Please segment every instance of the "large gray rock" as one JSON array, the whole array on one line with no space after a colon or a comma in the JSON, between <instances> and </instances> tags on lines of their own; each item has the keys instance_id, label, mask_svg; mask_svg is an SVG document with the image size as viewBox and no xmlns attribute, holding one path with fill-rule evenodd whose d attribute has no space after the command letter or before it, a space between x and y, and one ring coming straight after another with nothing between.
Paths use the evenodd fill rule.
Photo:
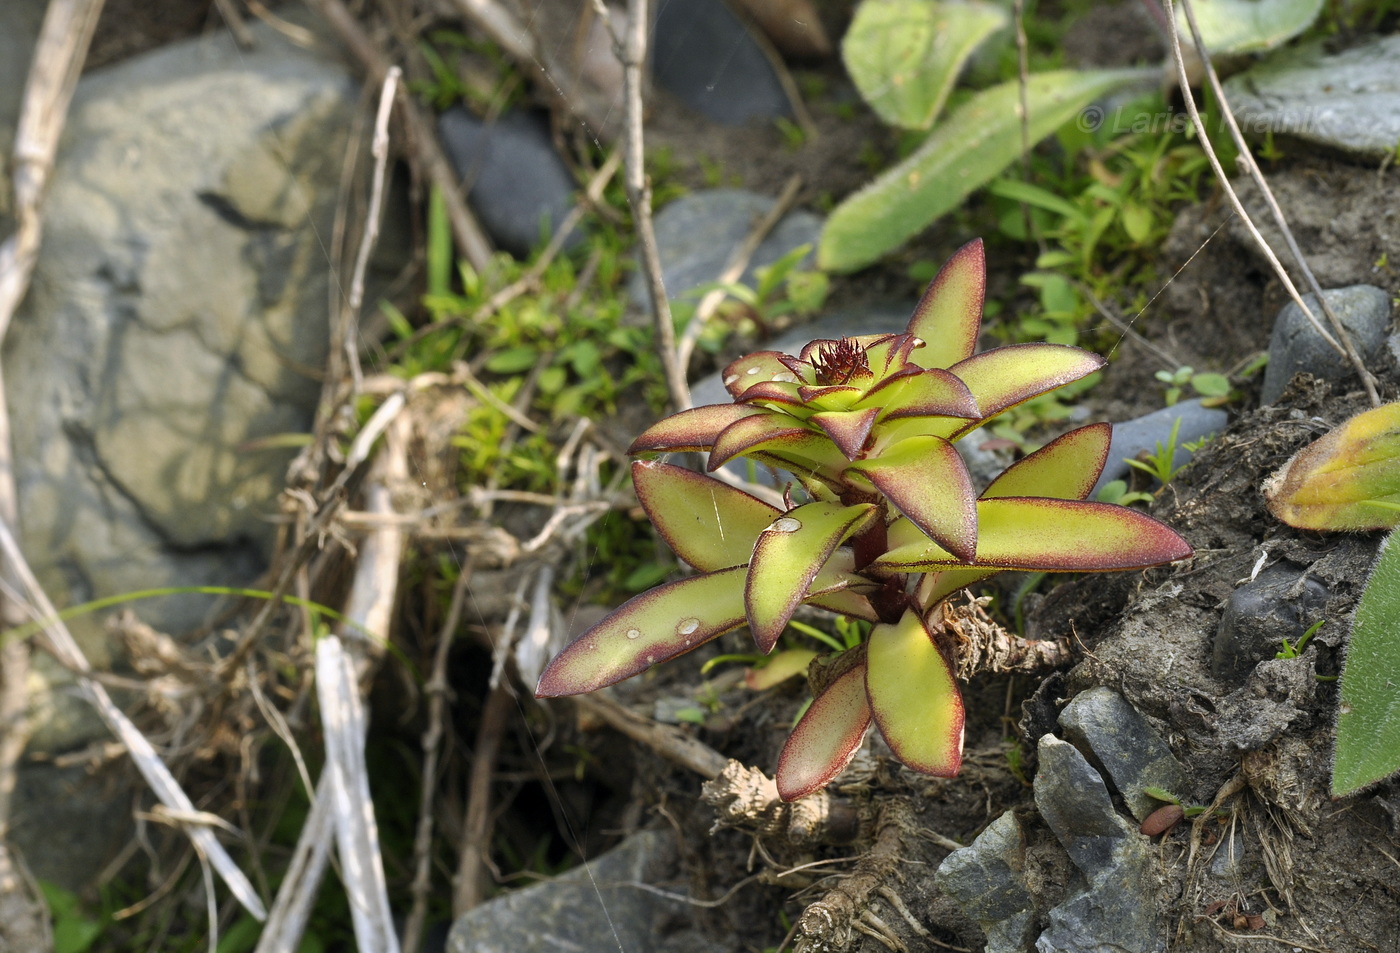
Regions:
<instances>
[{"instance_id":1,"label":"large gray rock","mask_svg":"<svg viewBox=\"0 0 1400 953\"><path fill-rule=\"evenodd\" d=\"M84 76L75 95L45 211L44 243L28 297L9 334L4 355L24 546L42 582L60 605L154 587L252 581L265 562L289 452L256 447L259 438L307 430L320 389L313 375L327 348L328 236L358 86L335 58L295 47L270 29L257 28L258 47L241 51L224 33L180 43ZM180 632L199 624L211 607L207 598L189 597L142 602L140 614L157 628ZM75 620L75 633L100 665L105 645L95 625ZM40 747L65 747L85 740L77 723L53 737L35 737Z\"/></svg>"},{"instance_id":2,"label":"large gray rock","mask_svg":"<svg viewBox=\"0 0 1400 953\"><path fill-rule=\"evenodd\" d=\"M734 251L775 203L772 198L737 189L715 189L692 192L669 203L655 215L655 231L667 295L674 299L695 288L716 281ZM753 286L756 269L770 264L802 244L816 245L823 225L820 217L800 209L788 213L759 245L740 281ZM645 279L639 271L629 283L629 296L638 308L648 307ZM889 330L902 330L909 320L907 315Z\"/></svg>"},{"instance_id":3,"label":"large gray rock","mask_svg":"<svg viewBox=\"0 0 1400 953\"><path fill-rule=\"evenodd\" d=\"M1181 797L1189 796L1189 778L1165 742L1141 714L1118 693L1106 687L1097 687L1076 695L1060 714L1059 723L1067 738L1087 754L1101 773L1106 775L1136 818L1141 821L1163 804L1144 792L1147 787L1162 788Z\"/></svg>"},{"instance_id":4,"label":"large gray rock","mask_svg":"<svg viewBox=\"0 0 1400 953\"><path fill-rule=\"evenodd\" d=\"M1269 347L1269 360L1261 390L1261 403L1271 404L1281 396L1289 381L1296 373L1305 372L1330 381L1340 381L1354 373L1351 363L1326 343L1296 304L1291 303L1281 310L1274 324ZM1350 336L1364 362L1378 353L1385 341L1391 310L1390 295L1382 289L1369 285L1357 285L1344 288L1324 290L1323 294ZM1330 328L1315 296L1310 294L1302 298L1323 326Z\"/></svg>"},{"instance_id":5,"label":"large gray rock","mask_svg":"<svg viewBox=\"0 0 1400 953\"><path fill-rule=\"evenodd\" d=\"M1037 953L1155 953L1166 948L1166 938L1156 903L1156 865L1147 839L1117 814L1101 777L1074 746L1051 735L1044 735L1038 746L1039 767L1034 785L1034 797L1040 813L1088 883L1048 912L1048 925L1036 942Z\"/></svg>"},{"instance_id":6,"label":"large gray rock","mask_svg":"<svg viewBox=\"0 0 1400 953\"><path fill-rule=\"evenodd\" d=\"M657 4L651 58L654 81L690 108L724 125L741 125L752 120L767 120L792 116L794 111L779 71L781 64L764 49L738 16L721 0L687 0Z\"/></svg>"},{"instance_id":7,"label":"large gray rock","mask_svg":"<svg viewBox=\"0 0 1400 953\"><path fill-rule=\"evenodd\" d=\"M1400 136L1400 36L1389 36L1327 57L1317 45L1305 47L1291 54L1277 54L1248 72L1232 77L1225 85L1226 97L1242 129L1260 139L1267 132L1338 151L1369 164L1393 155Z\"/></svg>"},{"instance_id":8,"label":"large gray rock","mask_svg":"<svg viewBox=\"0 0 1400 953\"><path fill-rule=\"evenodd\" d=\"M559 951L598 951L622 949L632 953L657 953L664 948L659 936L663 923L686 917L687 905L646 890L672 875L676 860L675 844L669 832L642 830L602 856L551 881L506 894L466 913L454 923L448 941L448 953L555 953Z\"/></svg>"},{"instance_id":9,"label":"large gray rock","mask_svg":"<svg viewBox=\"0 0 1400 953\"><path fill-rule=\"evenodd\" d=\"M936 880L939 890L954 899L968 916L978 921L987 937L986 953L1019 953L1025 949L1034 917L1034 901L1027 884L1024 833L1014 814L1008 811L996 819L966 848L952 852L937 869Z\"/></svg>"}]
</instances>

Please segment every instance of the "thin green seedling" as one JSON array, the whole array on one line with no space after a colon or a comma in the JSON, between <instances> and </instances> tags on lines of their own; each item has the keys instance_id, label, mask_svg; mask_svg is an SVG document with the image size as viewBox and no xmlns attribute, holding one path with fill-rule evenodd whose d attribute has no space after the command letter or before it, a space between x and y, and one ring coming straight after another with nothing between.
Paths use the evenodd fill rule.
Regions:
<instances>
[{"instance_id":1,"label":"thin green seedling","mask_svg":"<svg viewBox=\"0 0 1400 953\"><path fill-rule=\"evenodd\" d=\"M1176 417L1165 445L1160 441L1156 442L1156 451L1143 460L1131 458L1123 460L1127 465L1150 475L1163 485L1170 482L1186 464L1178 466L1174 464L1177 449L1181 418Z\"/></svg>"},{"instance_id":2,"label":"thin green seedling","mask_svg":"<svg viewBox=\"0 0 1400 953\"><path fill-rule=\"evenodd\" d=\"M859 641L852 643L848 637L839 640L828 633L806 623L796 620L788 620L789 627L817 640L835 651L840 652L853 647Z\"/></svg>"},{"instance_id":3,"label":"thin green seedling","mask_svg":"<svg viewBox=\"0 0 1400 953\"><path fill-rule=\"evenodd\" d=\"M1128 505L1139 502L1146 503L1151 503L1154 498L1150 493L1129 490L1127 481L1120 479L1107 482L1096 494L1096 501L1105 503L1121 505Z\"/></svg>"},{"instance_id":4,"label":"thin green seedling","mask_svg":"<svg viewBox=\"0 0 1400 953\"><path fill-rule=\"evenodd\" d=\"M1206 813L1210 809L1202 805L1188 805L1178 796L1163 788L1152 786L1142 788L1143 793L1154 799L1170 804L1174 804L1183 808L1184 816L1188 818L1194 818Z\"/></svg>"},{"instance_id":5,"label":"thin green seedling","mask_svg":"<svg viewBox=\"0 0 1400 953\"><path fill-rule=\"evenodd\" d=\"M1281 650L1275 654L1275 659L1281 660L1298 658L1304 650L1307 643L1326 621L1324 618L1311 625L1295 643L1290 643L1287 637L1281 640L1282 646Z\"/></svg>"}]
</instances>

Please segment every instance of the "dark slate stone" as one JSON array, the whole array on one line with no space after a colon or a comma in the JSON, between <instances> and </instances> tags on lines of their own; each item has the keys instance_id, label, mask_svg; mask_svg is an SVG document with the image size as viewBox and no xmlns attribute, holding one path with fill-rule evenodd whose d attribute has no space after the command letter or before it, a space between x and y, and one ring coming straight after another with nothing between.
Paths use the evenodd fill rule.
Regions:
<instances>
[{"instance_id":1,"label":"dark slate stone","mask_svg":"<svg viewBox=\"0 0 1400 953\"><path fill-rule=\"evenodd\" d=\"M1087 885L1047 913L1048 926L1035 943L1038 953L1156 953L1166 948L1165 933L1157 910L1155 867L1148 840L1116 813L1101 777L1074 746L1047 734L1038 745L1039 766L1033 791L1038 809L1072 860L1087 878Z\"/></svg>"},{"instance_id":2,"label":"dark slate stone","mask_svg":"<svg viewBox=\"0 0 1400 953\"><path fill-rule=\"evenodd\" d=\"M955 851L944 860L937 871L936 880L939 890L955 900L968 916L978 921L987 937L987 953L1018 953L1025 949L1034 913L1034 904L1024 876L1025 856L1024 834L1014 814L1008 811L995 820L966 848Z\"/></svg>"},{"instance_id":3,"label":"dark slate stone","mask_svg":"<svg viewBox=\"0 0 1400 953\"><path fill-rule=\"evenodd\" d=\"M1269 348L1269 360L1261 390L1261 403L1270 404L1279 398L1295 373L1304 372L1334 382L1343 380L1354 373L1349 361L1330 347L1319 335L1296 304L1290 303L1279 314L1274 325ZM1323 294L1351 336L1354 344L1364 361L1378 353L1385 340L1390 318L1390 295L1382 289L1368 285L1356 285L1344 288L1324 290ZM1327 321L1315 297L1309 293L1302 299L1325 327Z\"/></svg>"},{"instance_id":4,"label":"dark slate stone","mask_svg":"<svg viewBox=\"0 0 1400 953\"><path fill-rule=\"evenodd\" d=\"M1111 782L1139 822L1163 804L1145 793L1145 787L1159 787L1180 796L1187 796L1189 782L1186 773L1164 741L1141 714L1118 693L1103 686L1079 693L1066 707L1058 719L1066 738L1079 747Z\"/></svg>"},{"instance_id":5,"label":"dark slate stone","mask_svg":"<svg viewBox=\"0 0 1400 953\"><path fill-rule=\"evenodd\" d=\"M505 894L466 913L454 923L447 945L448 953L555 953L562 950L597 951L624 949L632 953L653 953L660 948L660 925L666 921L687 916L687 904L635 887L635 883L654 884L670 875L675 867L675 844L670 833L644 830L592 861L553 880Z\"/></svg>"},{"instance_id":6,"label":"dark slate stone","mask_svg":"<svg viewBox=\"0 0 1400 953\"><path fill-rule=\"evenodd\" d=\"M1228 414L1221 409L1205 407L1199 398L1179 403L1122 423L1115 423L1107 462L1094 490L1095 494L1107 483L1117 479L1125 479L1131 469L1125 461L1143 453L1154 454L1159 444L1165 446L1170 438L1175 420L1182 420L1177 435L1177 448L1173 458L1173 466L1180 466L1189 461L1191 454L1182 445L1223 431L1228 422Z\"/></svg>"},{"instance_id":7,"label":"dark slate stone","mask_svg":"<svg viewBox=\"0 0 1400 953\"><path fill-rule=\"evenodd\" d=\"M455 171L468 188L468 199L483 228L498 246L522 258L543 241L571 210L576 184L568 168L554 149L547 121L540 115L509 111L489 125L459 106L438 117L439 134ZM583 240L582 232L576 230L565 243L570 249Z\"/></svg>"},{"instance_id":8,"label":"dark slate stone","mask_svg":"<svg viewBox=\"0 0 1400 953\"><path fill-rule=\"evenodd\" d=\"M1309 626L1320 618L1329 596L1329 590L1321 581L1283 561L1262 571L1257 578L1237 588L1229 597L1214 638L1211 661L1211 674L1222 681L1237 682L1262 661L1273 659L1286 638L1291 642L1299 639Z\"/></svg>"},{"instance_id":9,"label":"dark slate stone","mask_svg":"<svg viewBox=\"0 0 1400 953\"><path fill-rule=\"evenodd\" d=\"M753 119L766 120L793 116L793 108L773 61L741 21L722 0L658 0L652 43L652 74L657 84L699 114L726 125L741 125Z\"/></svg>"},{"instance_id":10,"label":"dark slate stone","mask_svg":"<svg viewBox=\"0 0 1400 953\"><path fill-rule=\"evenodd\" d=\"M740 189L715 189L692 192L671 202L656 214L654 225L667 295L673 300L698 287L716 281L734 252L776 200ZM797 210L789 212L760 244L739 281L752 287L756 284L756 269L769 265L801 245L810 244L814 249L821 233L822 218L809 212ZM639 267L629 283L630 300L641 310L649 307L644 275ZM902 330L908 321L907 313L892 330ZM803 266L812 260L810 253Z\"/></svg>"}]
</instances>

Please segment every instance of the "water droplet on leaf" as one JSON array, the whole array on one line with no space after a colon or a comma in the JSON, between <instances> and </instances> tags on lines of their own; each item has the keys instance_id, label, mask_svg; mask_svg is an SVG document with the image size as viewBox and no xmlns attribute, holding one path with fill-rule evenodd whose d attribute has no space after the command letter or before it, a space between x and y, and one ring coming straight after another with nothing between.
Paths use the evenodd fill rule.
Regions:
<instances>
[{"instance_id":1,"label":"water droplet on leaf","mask_svg":"<svg viewBox=\"0 0 1400 953\"><path fill-rule=\"evenodd\" d=\"M781 533L792 533L802 528L801 522L795 518L787 517L783 517L772 523L769 527L769 531Z\"/></svg>"},{"instance_id":2,"label":"water droplet on leaf","mask_svg":"<svg viewBox=\"0 0 1400 953\"><path fill-rule=\"evenodd\" d=\"M626 635L628 639L633 640L638 639L641 635L641 631L635 628L627 629Z\"/></svg>"}]
</instances>

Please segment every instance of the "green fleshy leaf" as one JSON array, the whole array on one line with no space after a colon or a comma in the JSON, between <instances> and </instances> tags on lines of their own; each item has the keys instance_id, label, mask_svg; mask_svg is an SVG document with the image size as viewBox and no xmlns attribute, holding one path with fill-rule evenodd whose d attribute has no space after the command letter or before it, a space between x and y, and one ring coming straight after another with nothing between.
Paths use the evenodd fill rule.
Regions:
<instances>
[{"instance_id":1,"label":"green fleshy leaf","mask_svg":"<svg viewBox=\"0 0 1400 953\"><path fill-rule=\"evenodd\" d=\"M832 681L813 701L788 738L780 756L775 776L779 796L785 801L792 801L820 790L841 773L859 748L870 725L872 714L867 698L865 665L859 663Z\"/></svg>"},{"instance_id":2,"label":"green fleshy leaf","mask_svg":"<svg viewBox=\"0 0 1400 953\"><path fill-rule=\"evenodd\" d=\"M924 574L920 582L916 597L920 606L927 609L960 590L998 574L1002 570L994 569L949 569Z\"/></svg>"},{"instance_id":3,"label":"green fleshy leaf","mask_svg":"<svg viewBox=\"0 0 1400 953\"><path fill-rule=\"evenodd\" d=\"M723 372L723 383L733 398L739 399L749 387L762 381L772 381L784 383L803 383L783 360L787 356L778 351L766 350L746 354L727 365Z\"/></svg>"},{"instance_id":4,"label":"green fleshy leaf","mask_svg":"<svg viewBox=\"0 0 1400 953\"><path fill-rule=\"evenodd\" d=\"M874 387L860 400L852 406L857 409L869 407L880 408L879 420L884 420L916 416L943 416L965 420L979 417L979 407L963 381L947 370L931 369L917 373L894 376Z\"/></svg>"},{"instance_id":5,"label":"green fleshy leaf","mask_svg":"<svg viewBox=\"0 0 1400 953\"><path fill-rule=\"evenodd\" d=\"M800 421L785 414L770 412L746 417L736 421L719 433L713 444L707 467L710 471L714 471L734 457L760 450L807 444L818 437Z\"/></svg>"},{"instance_id":6,"label":"green fleshy leaf","mask_svg":"<svg viewBox=\"0 0 1400 953\"><path fill-rule=\"evenodd\" d=\"M842 58L854 83L872 109L888 123L910 129L927 129L939 114L956 79L971 53L991 34L1008 23L1007 13L997 5L966 0L959 2L932 2L928 0L867 0L859 5L842 42Z\"/></svg>"},{"instance_id":7,"label":"green fleshy leaf","mask_svg":"<svg viewBox=\"0 0 1400 953\"><path fill-rule=\"evenodd\" d=\"M771 655L761 667L752 667L746 670L744 679L745 687L755 691L762 691L805 673L812 660L816 658L818 653L810 649L788 649Z\"/></svg>"},{"instance_id":8,"label":"green fleshy leaf","mask_svg":"<svg viewBox=\"0 0 1400 953\"><path fill-rule=\"evenodd\" d=\"M1263 492L1273 516L1297 528L1317 530L1352 531L1388 528L1400 525L1400 403L1390 403L1354 416L1297 453L1285 466L1263 483Z\"/></svg>"},{"instance_id":9,"label":"green fleshy leaf","mask_svg":"<svg viewBox=\"0 0 1400 953\"><path fill-rule=\"evenodd\" d=\"M848 460L855 460L860 456L879 411L877 407L864 410L821 412L811 416L810 421L820 427Z\"/></svg>"},{"instance_id":10,"label":"green fleshy leaf","mask_svg":"<svg viewBox=\"0 0 1400 953\"><path fill-rule=\"evenodd\" d=\"M837 546L869 521L879 510L873 503L844 506L835 503L815 502L796 507L773 522L759 537L753 548L744 597L750 627L757 645L765 653L771 651L798 605L807 597L811 585Z\"/></svg>"},{"instance_id":11,"label":"green fleshy leaf","mask_svg":"<svg viewBox=\"0 0 1400 953\"><path fill-rule=\"evenodd\" d=\"M940 777L954 777L960 769L964 726L964 706L951 666L941 652L919 614L908 609L898 623L876 625L867 642L866 684L869 702L877 726L899 760L916 771Z\"/></svg>"},{"instance_id":12,"label":"green fleshy leaf","mask_svg":"<svg viewBox=\"0 0 1400 953\"><path fill-rule=\"evenodd\" d=\"M924 342L924 347L914 351L910 359L923 368L947 368L972 356L975 351L983 314L986 280L985 257L982 239L976 239L962 247L942 266L916 307L908 326L908 332Z\"/></svg>"},{"instance_id":13,"label":"green fleshy leaf","mask_svg":"<svg viewBox=\"0 0 1400 953\"><path fill-rule=\"evenodd\" d=\"M658 531L678 557L699 571L709 572L744 564L749 560L754 541L780 514L779 510L725 483L684 468L653 461L638 461L632 465L633 480L639 500Z\"/></svg>"},{"instance_id":14,"label":"green fleshy leaf","mask_svg":"<svg viewBox=\"0 0 1400 953\"><path fill-rule=\"evenodd\" d=\"M658 663L677 657L739 626L744 623L744 584L748 568L737 567L678 580L634 597L569 644L548 664L537 685L536 697L555 697L590 692L631 677Z\"/></svg>"},{"instance_id":15,"label":"green fleshy leaf","mask_svg":"<svg viewBox=\"0 0 1400 953\"><path fill-rule=\"evenodd\" d=\"M966 466L957 450L945 440L935 437L915 436L895 444L876 458L852 463L850 469L860 472L908 518L941 547L967 560L973 559L978 544L978 518L975 502L976 497Z\"/></svg>"},{"instance_id":16,"label":"green fleshy leaf","mask_svg":"<svg viewBox=\"0 0 1400 953\"><path fill-rule=\"evenodd\" d=\"M733 404L721 404L696 407L671 415L644 431L627 450L630 456L653 453L708 450L722 430L738 420L764 413L756 408Z\"/></svg>"},{"instance_id":17,"label":"green fleshy leaf","mask_svg":"<svg viewBox=\"0 0 1400 953\"><path fill-rule=\"evenodd\" d=\"M1059 437L1040 449L1011 465L990 484L982 495L982 499L1022 496L1032 496L1079 500L1087 499L1106 462L1113 429L1107 422L1078 428Z\"/></svg>"},{"instance_id":18,"label":"green fleshy leaf","mask_svg":"<svg viewBox=\"0 0 1400 953\"><path fill-rule=\"evenodd\" d=\"M1400 547L1393 532L1383 543L1374 569L1356 609L1342 673L1331 790L1334 797L1350 794L1400 771L1400 691L1400 653L1395 635L1400 626Z\"/></svg>"},{"instance_id":19,"label":"green fleshy leaf","mask_svg":"<svg viewBox=\"0 0 1400 953\"><path fill-rule=\"evenodd\" d=\"M963 380L976 401L981 413L981 419L964 426L957 434L980 426L993 417L1023 402L1082 378L1102 367L1105 362L1102 357L1079 348L1055 344L1033 343L999 347L974 356L948 369Z\"/></svg>"},{"instance_id":20,"label":"green fleshy leaf","mask_svg":"<svg viewBox=\"0 0 1400 953\"><path fill-rule=\"evenodd\" d=\"M1190 545L1166 525L1129 507L1085 501L1018 497L980 500L977 504L978 518L977 551L974 560L962 560L924 538L918 527L906 520L896 520L889 528L889 550L875 561L877 565L906 572L935 571L947 568L980 568L1059 572L1068 571L1103 571L1139 569L1192 556Z\"/></svg>"},{"instance_id":21,"label":"green fleshy leaf","mask_svg":"<svg viewBox=\"0 0 1400 953\"><path fill-rule=\"evenodd\" d=\"M969 194L998 175L1022 153L1022 130L1018 106L1020 95L1019 82L1013 79L980 93L948 115L912 155L842 202L828 218L819 244L818 267L828 271L851 271L873 262L918 234L942 215L960 205ZM1029 140L1034 144L1073 118L1085 106L1117 86L1152 75L1138 70L1102 71L1064 70L1033 74L1028 78Z\"/></svg>"},{"instance_id":22,"label":"green fleshy leaf","mask_svg":"<svg viewBox=\"0 0 1400 953\"><path fill-rule=\"evenodd\" d=\"M812 406L814 410L828 412L841 412L849 409L866 393L862 388L850 385L823 385L821 386L803 386L798 388L798 395L801 400Z\"/></svg>"}]
</instances>

